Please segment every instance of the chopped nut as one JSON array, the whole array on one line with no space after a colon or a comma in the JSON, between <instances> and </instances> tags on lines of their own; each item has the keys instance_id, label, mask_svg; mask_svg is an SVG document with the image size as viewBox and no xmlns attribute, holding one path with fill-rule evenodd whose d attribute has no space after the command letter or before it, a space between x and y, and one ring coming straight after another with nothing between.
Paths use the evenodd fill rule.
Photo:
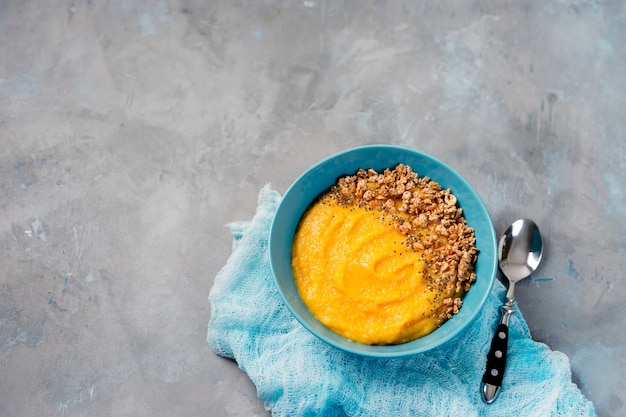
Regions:
<instances>
[{"instance_id":1,"label":"chopped nut","mask_svg":"<svg viewBox=\"0 0 626 417\"><path fill-rule=\"evenodd\" d=\"M457 200L455 196L449 193L447 193L444 198L444 200L448 206L455 206L457 202Z\"/></svg>"},{"instance_id":2,"label":"chopped nut","mask_svg":"<svg viewBox=\"0 0 626 417\"><path fill-rule=\"evenodd\" d=\"M384 204L383 206L386 211L390 213L394 213L396 212L396 208L394 200L390 199L388 199Z\"/></svg>"}]
</instances>

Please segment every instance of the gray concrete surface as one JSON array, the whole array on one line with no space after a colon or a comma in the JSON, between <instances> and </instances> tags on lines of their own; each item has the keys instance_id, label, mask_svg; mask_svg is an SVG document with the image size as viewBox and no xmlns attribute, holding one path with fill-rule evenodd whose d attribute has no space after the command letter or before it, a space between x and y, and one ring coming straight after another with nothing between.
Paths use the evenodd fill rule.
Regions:
<instances>
[{"instance_id":1,"label":"gray concrete surface","mask_svg":"<svg viewBox=\"0 0 626 417\"><path fill-rule=\"evenodd\" d=\"M214 277L229 256L231 239L225 223L252 218L259 189L267 182L282 193L301 172L322 157L354 145L383 142L412 147L444 160L464 175L483 197L499 234L509 222L521 216L534 218L542 229L547 247L545 261L532 279L518 286L518 300L535 338L570 356L574 379L602 417L626 416L625 285L626 255L626 121L626 9L621 1L348 1L55 0L0 0L0 416L268 416L246 375L232 362L213 355L205 340L210 311L207 299Z\"/></svg>"}]
</instances>

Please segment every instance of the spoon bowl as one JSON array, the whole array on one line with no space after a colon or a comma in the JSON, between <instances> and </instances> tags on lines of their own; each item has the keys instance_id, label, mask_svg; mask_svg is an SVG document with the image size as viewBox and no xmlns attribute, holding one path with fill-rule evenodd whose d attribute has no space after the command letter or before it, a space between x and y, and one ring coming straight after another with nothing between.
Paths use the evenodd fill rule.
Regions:
<instances>
[{"instance_id":1,"label":"spoon bowl","mask_svg":"<svg viewBox=\"0 0 626 417\"><path fill-rule=\"evenodd\" d=\"M507 293L507 299L513 301L514 299L514 284L530 276L538 267L542 258L543 250L543 246L541 236L538 227L532 220L526 219L519 219L509 226L507 230L502 234L498 244L498 251L499 267L510 283Z\"/></svg>"}]
</instances>

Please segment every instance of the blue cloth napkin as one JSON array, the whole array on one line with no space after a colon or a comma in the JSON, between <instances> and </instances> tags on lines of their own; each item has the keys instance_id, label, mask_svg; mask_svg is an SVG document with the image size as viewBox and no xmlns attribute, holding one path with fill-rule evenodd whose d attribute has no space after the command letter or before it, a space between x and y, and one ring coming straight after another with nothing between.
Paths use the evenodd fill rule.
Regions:
<instances>
[{"instance_id":1,"label":"blue cloth napkin","mask_svg":"<svg viewBox=\"0 0 626 417\"><path fill-rule=\"evenodd\" d=\"M280 195L267 186L260 191L257 212L251 221L230 224L234 239L232 256L216 278L210 293L211 314L207 341L217 354L235 360L256 386L259 397L274 416L542 416L596 416L593 406L572 382L569 361L565 354L551 350L544 344L533 341L523 317L518 311L511 317L508 362L502 390L495 403L487 405L482 400L479 388L493 332L499 320L499 309L506 289L497 281L480 317L458 337L434 350L401 359L372 359L345 353L319 340L302 327L284 305L274 284L269 265L268 238L271 221L281 199Z\"/></svg>"}]
</instances>

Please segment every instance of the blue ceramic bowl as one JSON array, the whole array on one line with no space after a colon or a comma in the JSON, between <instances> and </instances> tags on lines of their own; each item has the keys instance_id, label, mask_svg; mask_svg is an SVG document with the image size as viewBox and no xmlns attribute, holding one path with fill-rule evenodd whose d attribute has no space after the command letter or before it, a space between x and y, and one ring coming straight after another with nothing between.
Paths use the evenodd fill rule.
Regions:
<instances>
[{"instance_id":1,"label":"blue ceramic bowl","mask_svg":"<svg viewBox=\"0 0 626 417\"><path fill-rule=\"evenodd\" d=\"M278 208L272 223L269 240L270 264L277 287L286 305L298 321L315 336L335 347L359 355L383 358L402 357L430 350L452 339L474 319L484 304L495 281L497 266L497 242L492 222L482 201L470 185L454 170L435 158L411 149L387 145L373 145L350 149L328 157L310 168L295 181L285 194ZM479 253L475 269L477 280L464 298L461 310L430 335L403 344L379 346L365 345L348 340L327 328L312 315L301 299L292 273L291 256L293 237L302 215L317 196L335 183L340 176L354 174L359 168L380 170L393 167L399 163L410 166L420 177L427 176L441 185L444 189L449 188L457 198L458 204L463 210L468 225L475 230L476 243Z\"/></svg>"}]
</instances>

